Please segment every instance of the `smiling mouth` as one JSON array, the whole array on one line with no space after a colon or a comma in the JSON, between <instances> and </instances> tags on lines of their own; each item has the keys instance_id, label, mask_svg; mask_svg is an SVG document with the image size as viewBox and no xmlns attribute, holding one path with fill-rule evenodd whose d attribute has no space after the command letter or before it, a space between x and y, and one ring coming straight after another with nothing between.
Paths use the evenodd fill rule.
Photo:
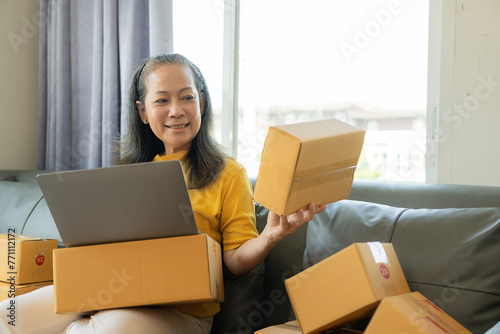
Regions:
<instances>
[{"instance_id":1,"label":"smiling mouth","mask_svg":"<svg viewBox=\"0 0 500 334\"><path fill-rule=\"evenodd\" d=\"M173 129L181 129L185 128L190 124L188 123L187 123L183 125L170 125L172 126L166 125L166 127Z\"/></svg>"}]
</instances>

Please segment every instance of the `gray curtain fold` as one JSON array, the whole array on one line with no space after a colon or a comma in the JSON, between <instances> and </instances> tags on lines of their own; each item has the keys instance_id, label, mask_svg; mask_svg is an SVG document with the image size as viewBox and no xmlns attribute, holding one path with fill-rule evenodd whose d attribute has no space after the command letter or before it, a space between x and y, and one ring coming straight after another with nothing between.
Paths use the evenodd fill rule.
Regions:
<instances>
[{"instance_id":1,"label":"gray curtain fold","mask_svg":"<svg viewBox=\"0 0 500 334\"><path fill-rule=\"evenodd\" d=\"M41 0L39 83L40 88L39 107L39 135L38 168L49 170L65 170L103 167L112 165L115 154L115 144L127 126L127 98L130 81L134 68L142 59L155 54L172 52L172 0Z\"/></svg>"}]
</instances>

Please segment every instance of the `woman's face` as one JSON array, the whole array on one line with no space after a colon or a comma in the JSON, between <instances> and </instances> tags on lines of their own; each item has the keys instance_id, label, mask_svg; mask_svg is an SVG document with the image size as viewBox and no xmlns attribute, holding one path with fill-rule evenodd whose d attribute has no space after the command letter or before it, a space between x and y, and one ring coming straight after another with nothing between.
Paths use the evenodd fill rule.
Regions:
<instances>
[{"instance_id":1,"label":"woman's face","mask_svg":"<svg viewBox=\"0 0 500 334\"><path fill-rule=\"evenodd\" d=\"M199 96L196 87L194 79L190 69L180 64L171 63L161 65L152 71L145 79L146 93L143 106L137 101L136 103L142 122L148 122L153 132L164 144L166 155L189 149L192 141L199 131L201 123L201 111L203 110L204 96Z\"/></svg>"}]
</instances>

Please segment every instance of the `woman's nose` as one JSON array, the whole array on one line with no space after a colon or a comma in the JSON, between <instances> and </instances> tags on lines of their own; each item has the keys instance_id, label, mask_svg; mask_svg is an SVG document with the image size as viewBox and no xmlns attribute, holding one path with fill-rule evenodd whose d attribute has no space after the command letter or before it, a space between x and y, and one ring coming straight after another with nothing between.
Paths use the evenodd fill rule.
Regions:
<instances>
[{"instance_id":1,"label":"woman's nose","mask_svg":"<svg viewBox=\"0 0 500 334\"><path fill-rule=\"evenodd\" d=\"M180 103L177 101L172 101L171 106L169 113L169 116L177 118L182 116L184 113Z\"/></svg>"}]
</instances>

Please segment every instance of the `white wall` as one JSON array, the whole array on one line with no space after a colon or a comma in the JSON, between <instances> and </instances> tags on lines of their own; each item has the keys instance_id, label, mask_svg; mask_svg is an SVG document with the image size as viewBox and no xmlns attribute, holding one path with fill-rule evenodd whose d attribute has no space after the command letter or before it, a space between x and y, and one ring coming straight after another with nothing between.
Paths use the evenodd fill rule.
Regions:
<instances>
[{"instance_id":1,"label":"white wall","mask_svg":"<svg viewBox=\"0 0 500 334\"><path fill-rule=\"evenodd\" d=\"M30 0L0 0L0 62L1 66L0 85L0 99L2 107L0 111L0 169L32 169L36 168L38 113L38 32L39 2Z\"/></svg>"},{"instance_id":2,"label":"white wall","mask_svg":"<svg viewBox=\"0 0 500 334\"><path fill-rule=\"evenodd\" d=\"M427 182L465 184L492 185L500 186L500 177L498 173L500 162L500 86L500 2L496 0L431 0L431 13L441 20L431 20L430 38L428 114L428 153ZM442 39L436 38L441 33Z\"/></svg>"}]
</instances>

